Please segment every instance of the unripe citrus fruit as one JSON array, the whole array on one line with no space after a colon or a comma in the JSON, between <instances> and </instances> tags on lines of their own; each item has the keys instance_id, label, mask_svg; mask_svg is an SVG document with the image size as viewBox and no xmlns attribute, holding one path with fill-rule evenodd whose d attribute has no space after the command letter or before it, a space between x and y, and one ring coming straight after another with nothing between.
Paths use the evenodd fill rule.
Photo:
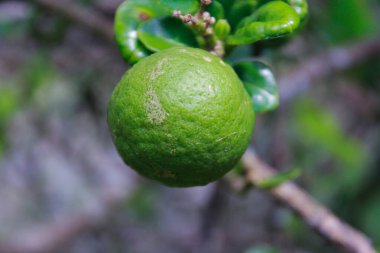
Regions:
<instances>
[{"instance_id":1,"label":"unripe citrus fruit","mask_svg":"<svg viewBox=\"0 0 380 253\"><path fill-rule=\"evenodd\" d=\"M108 109L108 121L117 150L125 162L138 172L151 179L157 180L167 185L181 187L204 185L221 177L235 165L247 147L254 126L254 114L250 99L241 82L231 67L215 56L203 50L183 47L178 47L159 52L143 59L131 68L124 76L113 92Z\"/></svg>"}]
</instances>

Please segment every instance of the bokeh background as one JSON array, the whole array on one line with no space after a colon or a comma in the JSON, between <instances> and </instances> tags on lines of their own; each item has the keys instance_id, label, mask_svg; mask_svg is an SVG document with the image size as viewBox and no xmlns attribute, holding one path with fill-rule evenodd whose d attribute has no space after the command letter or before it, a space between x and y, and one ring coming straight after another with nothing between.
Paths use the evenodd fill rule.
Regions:
<instances>
[{"instance_id":1,"label":"bokeh background","mask_svg":"<svg viewBox=\"0 0 380 253\"><path fill-rule=\"evenodd\" d=\"M106 122L106 107L110 94L121 76L128 68L119 55L112 37L112 23L114 12L122 0L1 0L0 5L0 252L54 252L77 253L96 252L167 253L195 252L220 253L285 253L342 252L339 248L330 244L304 224L302 220L262 190L254 189L243 193L234 191L224 182L214 183L207 186L182 189L169 188L140 177L122 163L112 143ZM260 57L274 68L280 88L281 105L278 110L258 116L252 145L260 157L279 170L298 168L303 172L296 181L313 196L350 224L366 233L380 250L380 24L380 0L334 0L324 1L310 0L310 17L303 29L285 45L264 48Z\"/></svg>"}]
</instances>

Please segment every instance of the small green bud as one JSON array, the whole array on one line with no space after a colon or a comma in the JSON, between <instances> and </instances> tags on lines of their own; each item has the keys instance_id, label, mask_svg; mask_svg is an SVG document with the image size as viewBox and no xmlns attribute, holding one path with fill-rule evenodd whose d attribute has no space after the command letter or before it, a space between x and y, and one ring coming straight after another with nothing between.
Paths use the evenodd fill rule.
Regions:
<instances>
[{"instance_id":1,"label":"small green bud","mask_svg":"<svg viewBox=\"0 0 380 253\"><path fill-rule=\"evenodd\" d=\"M229 34L231 30L231 29L230 25L226 19L221 19L216 22L214 30L217 37L221 39L225 39Z\"/></svg>"}]
</instances>

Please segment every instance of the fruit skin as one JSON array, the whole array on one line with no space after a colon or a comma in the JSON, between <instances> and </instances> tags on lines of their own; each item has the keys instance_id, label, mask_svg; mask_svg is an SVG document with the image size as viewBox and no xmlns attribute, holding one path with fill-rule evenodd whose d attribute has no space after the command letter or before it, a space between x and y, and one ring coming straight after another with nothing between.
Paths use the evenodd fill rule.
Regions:
<instances>
[{"instance_id":1,"label":"fruit skin","mask_svg":"<svg viewBox=\"0 0 380 253\"><path fill-rule=\"evenodd\" d=\"M143 59L132 67L123 77L113 92L108 109L108 122L116 148L126 164L130 165L134 170L151 179L157 180L169 186L184 187L204 185L221 177L234 166L247 148L254 125L254 114L250 99L241 82L231 67L215 56L203 50L183 47L176 47L156 53Z\"/></svg>"}]
</instances>

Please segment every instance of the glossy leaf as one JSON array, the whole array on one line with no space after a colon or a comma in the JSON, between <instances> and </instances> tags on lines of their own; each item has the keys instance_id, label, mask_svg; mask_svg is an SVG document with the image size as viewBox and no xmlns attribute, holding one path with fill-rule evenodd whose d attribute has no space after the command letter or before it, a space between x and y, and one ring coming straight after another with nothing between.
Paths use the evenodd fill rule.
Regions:
<instances>
[{"instance_id":1,"label":"glossy leaf","mask_svg":"<svg viewBox=\"0 0 380 253\"><path fill-rule=\"evenodd\" d=\"M170 15L170 11L159 5L157 1L153 0L129 0L122 3L118 8L116 12L114 28L115 32L115 37L121 54L125 61L131 64L135 63L139 60L147 56L152 53L138 40L137 31L138 26L150 19L168 15Z\"/></svg>"},{"instance_id":2,"label":"glossy leaf","mask_svg":"<svg viewBox=\"0 0 380 253\"><path fill-rule=\"evenodd\" d=\"M205 7L207 8L205 10L211 14L211 16L215 17L216 20L223 19L225 15L224 11L224 7L223 6L220 2L216 1L211 1L213 2L209 5Z\"/></svg>"},{"instance_id":3,"label":"glossy leaf","mask_svg":"<svg viewBox=\"0 0 380 253\"><path fill-rule=\"evenodd\" d=\"M180 10L183 14L187 13L191 13L196 11L199 9L199 5L200 1L198 0L161 0L159 1L161 5L166 7L170 9L171 11L176 10Z\"/></svg>"},{"instance_id":4,"label":"glossy leaf","mask_svg":"<svg viewBox=\"0 0 380 253\"><path fill-rule=\"evenodd\" d=\"M256 9L258 5L258 1L256 0L242 0L238 1L234 1L236 2L231 6L230 10L227 14L227 17L232 27L233 28L237 28L236 27L242 19L252 14L255 9Z\"/></svg>"},{"instance_id":5,"label":"glossy leaf","mask_svg":"<svg viewBox=\"0 0 380 253\"><path fill-rule=\"evenodd\" d=\"M299 17L295 10L287 4L281 1L273 1L262 6L251 15L242 20L239 24L235 33L228 38L227 43L231 45L238 45L249 44L261 40L270 39L284 36L292 33L299 25Z\"/></svg>"},{"instance_id":6,"label":"glossy leaf","mask_svg":"<svg viewBox=\"0 0 380 253\"><path fill-rule=\"evenodd\" d=\"M234 65L234 69L239 76L243 82L245 87L251 98L253 105L254 110L257 112L262 112L269 111L274 109L278 106L279 102L277 84L274 76L270 68L266 65L260 62L254 61L244 61L238 63Z\"/></svg>"},{"instance_id":7,"label":"glossy leaf","mask_svg":"<svg viewBox=\"0 0 380 253\"><path fill-rule=\"evenodd\" d=\"M308 11L308 5L307 0L286 0L286 1L296 12L299 15L300 21L306 20L304 19L307 17Z\"/></svg>"},{"instance_id":8,"label":"glossy leaf","mask_svg":"<svg viewBox=\"0 0 380 253\"><path fill-rule=\"evenodd\" d=\"M258 187L264 189L272 189L288 181L293 180L299 177L300 176L302 171L298 168L293 168L295 169L287 170L289 171L280 172L271 177L264 180L258 184Z\"/></svg>"},{"instance_id":9,"label":"glossy leaf","mask_svg":"<svg viewBox=\"0 0 380 253\"><path fill-rule=\"evenodd\" d=\"M145 47L153 51L158 51L173 47L180 46L184 46L197 47L197 42L195 36L193 32L189 27L179 20L175 18L169 17L163 18L153 19L140 25L138 32L138 37Z\"/></svg>"},{"instance_id":10,"label":"glossy leaf","mask_svg":"<svg viewBox=\"0 0 380 253\"><path fill-rule=\"evenodd\" d=\"M306 17L308 13L308 5L307 0L283 0L281 1L285 2L291 6L296 12L299 16L300 20L303 21ZM263 5L273 0L259 0L259 6ZM339 1L341 0L337 0Z\"/></svg>"}]
</instances>

